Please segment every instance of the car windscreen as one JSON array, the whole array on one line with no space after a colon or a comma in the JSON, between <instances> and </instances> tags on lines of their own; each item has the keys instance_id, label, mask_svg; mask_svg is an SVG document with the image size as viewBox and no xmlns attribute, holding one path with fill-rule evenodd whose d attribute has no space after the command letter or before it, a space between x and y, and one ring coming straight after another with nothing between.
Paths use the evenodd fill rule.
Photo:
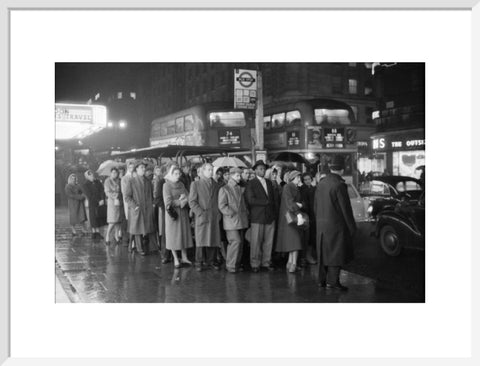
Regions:
<instances>
[{"instance_id":1,"label":"car windscreen","mask_svg":"<svg viewBox=\"0 0 480 366\"><path fill-rule=\"evenodd\" d=\"M397 193L393 187L392 187L388 184L380 181L372 180L372 181L365 184L361 187L360 192L362 195L373 196L392 196L392 194L397 194Z\"/></svg>"}]
</instances>

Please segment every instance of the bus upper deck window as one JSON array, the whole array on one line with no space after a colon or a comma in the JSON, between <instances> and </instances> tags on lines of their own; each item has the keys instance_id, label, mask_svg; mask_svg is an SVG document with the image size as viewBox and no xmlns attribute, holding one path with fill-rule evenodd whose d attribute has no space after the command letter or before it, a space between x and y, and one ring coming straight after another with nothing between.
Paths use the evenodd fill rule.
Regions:
<instances>
[{"instance_id":1,"label":"bus upper deck window","mask_svg":"<svg viewBox=\"0 0 480 366\"><path fill-rule=\"evenodd\" d=\"M215 112L209 113L209 119L211 127L246 127L246 121L244 112L234 111L229 111L227 112Z\"/></svg>"},{"instance_id":2,"label":"bus upper deck window","mask_svg":"<svg viewBox=\"0 0 480 366\"><path fill-rule=\"evenodd\" d=\"M184 124L184 128L185 132L189 131L193 131L194 130L194 126L193 115L189 115L185 116Z\"/></svg>"},{"instance_id":3,"label":"bus upper deck window","mask_svg":"<svg viewBox=\"0 0 480 366\"><path fill-rule=\"evenodd\" d=\"M291 111L286 113L286 124L287 126L292 125L299 125L301 122L301 116L299 111Z\"/></svg>"},{"instance_id":4,"label":"bus upper deck window","mask_svg":"<svg viewBox=\"0 0 480 366\"><path fill-rule=\"evenodd\" d=\"M352 123L351 122L349 117L349 113L347 109L315 109L315 122L318 126L318 124L326 123L331 124L340 124L344 125Z\"/></svg>"},{"instance_id":5,"label":"bus upper deck window","mask_svg":"<svg viewBox=\"0 0 480 366\"><path fill-rule=\"evenodd\" d=\"M175 120L175 133L180 133L184 132L184 117L180 117Z\"/></svg>"},{"instance_id":6,"label":"bus upper deck window","mask_svg":"<svg viewBox=\"0 0 480 366\"><path fill-rule=\"evenodd\" d=\"M283 127L285 122L285 113L277 113L279 114L274 114L272 117L272 128L276 128Z\"/></svg>"}]
</instances>

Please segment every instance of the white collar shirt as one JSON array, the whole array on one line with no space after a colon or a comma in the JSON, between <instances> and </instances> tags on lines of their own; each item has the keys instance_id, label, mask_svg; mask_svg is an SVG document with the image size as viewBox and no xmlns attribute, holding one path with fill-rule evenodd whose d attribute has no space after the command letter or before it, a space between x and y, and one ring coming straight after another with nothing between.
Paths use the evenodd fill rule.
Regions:
<instances>
[{"instance_id":1,"label":"white collar shirt","mask_svg":"<svg viewBox=\"0 0 480 366\"><path fill-rule=\"evenodd\" d=\"M257 178L261 183L265 191L267 196L268 196L268 190L265 178L257 176Z\"/></svg>"}]
</instances>

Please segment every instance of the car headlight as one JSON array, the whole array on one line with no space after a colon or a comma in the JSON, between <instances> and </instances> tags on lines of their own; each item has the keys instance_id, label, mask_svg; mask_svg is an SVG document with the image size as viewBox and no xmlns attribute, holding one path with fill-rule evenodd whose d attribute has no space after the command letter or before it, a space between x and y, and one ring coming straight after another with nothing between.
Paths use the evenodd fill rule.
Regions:
<instances>
[{"instance_id":1,"label":"car headlight","mask_svg":"<svg viewBox=\"0 0 480 366\"><path fill-rule=\"evenodd\" d=\"M367 213L371 216L373 212L373 206L371 205L369 205L367 209Z\"/></svg>"}]
</instances>

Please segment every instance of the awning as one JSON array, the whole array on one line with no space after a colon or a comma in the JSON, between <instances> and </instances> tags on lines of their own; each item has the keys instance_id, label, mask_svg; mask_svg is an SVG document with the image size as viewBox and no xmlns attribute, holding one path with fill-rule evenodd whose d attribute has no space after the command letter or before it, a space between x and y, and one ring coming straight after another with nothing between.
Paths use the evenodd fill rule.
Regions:
<instances>
[{"instance_id":1,"label":"awning","mask_svg":"<svg viewBox=\"0 0 480 366\"><path fill-rule=\"evenodd\" d=\"M170 158L176 158L186 156L193 156L215 154L226 155L230 153L243 151L242 150L231 148L203 146L170 145L162 147L150 147L138 149L134 149L127 151L112 151L111 156L113 158L163 158L161 157ZM250 153L250 150L245 150L245 153Z\"/></svg>"}]
</instances>

